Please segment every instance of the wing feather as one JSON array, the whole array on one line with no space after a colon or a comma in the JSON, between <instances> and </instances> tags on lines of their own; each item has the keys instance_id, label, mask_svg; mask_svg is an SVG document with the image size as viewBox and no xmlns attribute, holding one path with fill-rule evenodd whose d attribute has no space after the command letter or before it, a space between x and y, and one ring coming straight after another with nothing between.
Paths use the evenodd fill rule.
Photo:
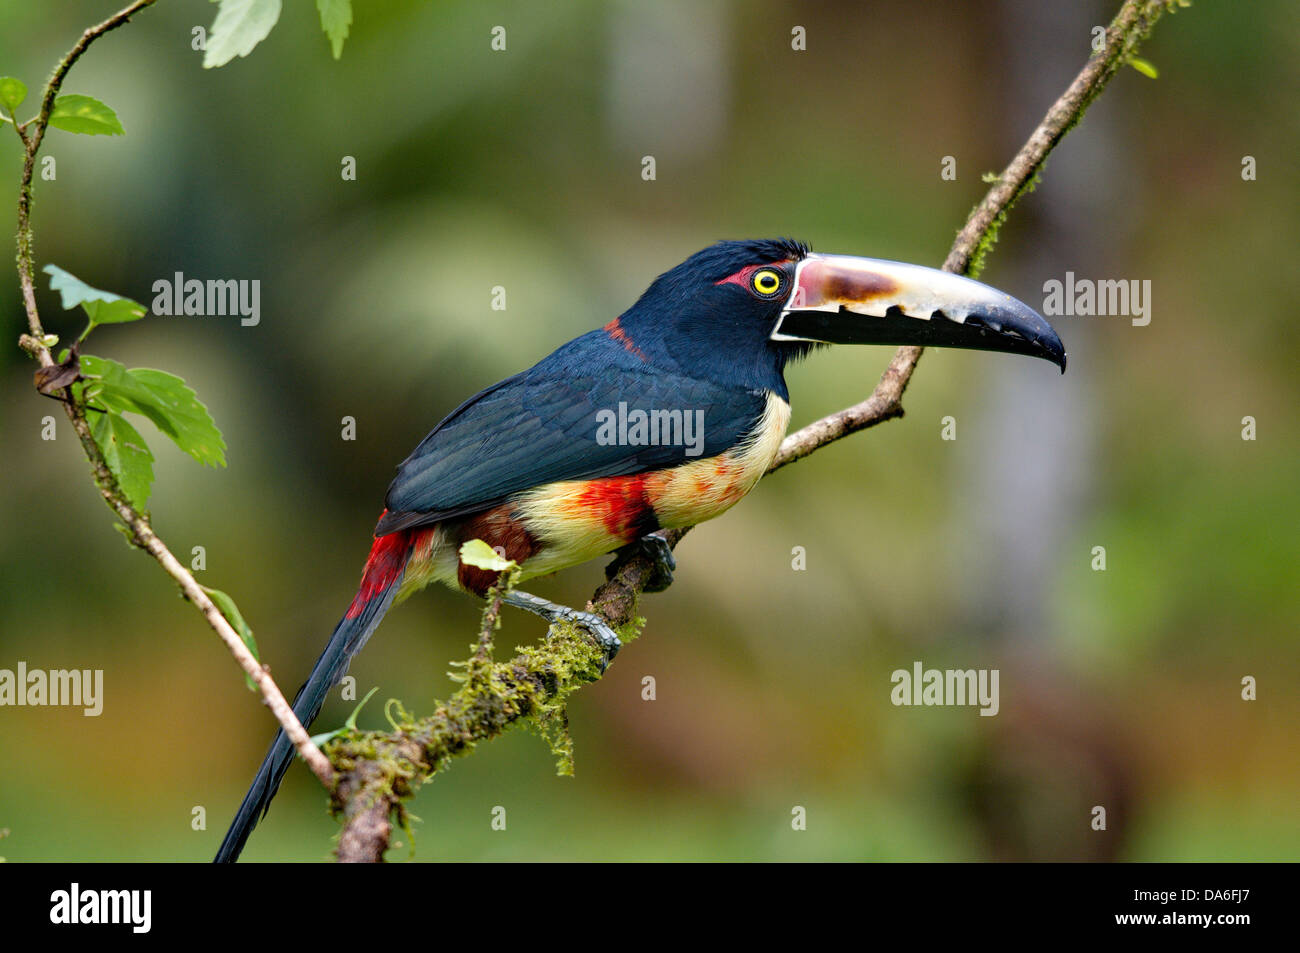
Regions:
<instances>
[{"instance_id":1,"label":"wing feather","mask_svg":"<svg viewBox=\"0 0 1300 953\"><path fill-rule=\"evenodd\" d=\"M656 368L632 354L602 331L593 331L564 346L533 367L475 395L446 417L399 467L386 498L387 512L376 529L378 535L478 512L496 506L515 493L552 482L626 475L671 467L724 452L742 441L754 429L766 406L766 395L759 391L733 388ZM703 412L703 445L692 431L691 447L681 443L650 445L599 441L601 410L618 415L621 402L629 415L635 410Z\"/></svg>"}]
</instances>

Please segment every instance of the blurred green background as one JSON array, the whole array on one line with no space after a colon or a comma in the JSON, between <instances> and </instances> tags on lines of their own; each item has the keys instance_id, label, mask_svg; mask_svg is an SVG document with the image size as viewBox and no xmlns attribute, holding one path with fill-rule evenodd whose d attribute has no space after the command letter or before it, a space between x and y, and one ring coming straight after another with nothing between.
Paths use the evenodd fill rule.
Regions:
<instances>
[{"instance_id":1,"label":"blurred green background","mask_svg":"<svg viewBox=\"0 0 1300 953\"><path fill-rule=\"evenodd\" d=\"M1295 859L1300 853L1300 706L1297 381L1297 8L1283 0L1200 0L1162 23L1142 54L1161 70L1155 82L1127 68L1052 158L1039 188L1014 211L983 279L1040 307L1044 281L1065 276L1151 280L1152 322L1139 328L1123 317L1053 317L1071 356L1064 378L1043 362L971 352L928 352L906 397L907 417L835 445L765 481L741 506L683 542L675 586L642 602L646 631L570 708L578 776L558 779L543 742L521 731L485 745L428 785L418 799L414 859L1229 859ZM206 547L204 582L236 597L283 689L293 692L352 596L393 466L458 401L624 310L655 275L717 238L796 236L822 250L939 264L970 207L1088 56L1091 26L1107 22L1119 3L405 2L360 5L341 61L333 62L307 0L287 0L279 26L250 57L204 72L190 32L213 21L209 2L166 0L92 47L64 88L113 105L128 133L120 139L49 133L58 179L36 182L36 259L147 303L159 277L260 279L263 319L161 317L97 331L88 351L182 375L208 405L228 441L228 470L203 470L142 422L157 457L153 525L179 556ZM269 742L272 724L220 644L157 567L114 532L66 419L31 389L32 364L13 346L0 349L0 449L7 500L0 539L0 668L103 668L106 700L98 719L74 709L1 708L0 854L10 859L209 859ZM466 656L480 608L472 599L437 588L395 610L351 668L361 692L380 687L361 724L379 728L385 697L423 714L451 691L447 661ZM0 4L0 71L37 86L80 33L118 3ZM325 860L335 831L314 778L296 766L244 856L251 860ZM890 350L838 348L789 372L796 427L863 397L876 381ZM919 659L929 668L999 668L1002 712L891 706L890 673ZM603 575L598 562L533 585L542 595L581 605ZM19 173L18 141L0 127L0 207L12 210ZM68 337L82 327L40 281L45 326ZM539 620L509 613L499 649L539 638ZM1 310L11 344L25 323L11 269ZM353 706L334 697L316 730L339 725ZM1108 830L1090 830L1092 806L1108 808ZM57 440L40 440L45 414L58 414ZM1240 700L1245 675L1259 679L1259 700ZM507 51L489 50L494 25L507 27ZM641 156L656 156L657 181L641 180ZM793 26L807 28L807 51L790 50ZM339 438L344 415L357 418L357 440ZM490 310L495 285L507 288L507 311ZM342 157L356 157L357 181L341 180ZM956 418L957 441L939 439L943 417ZM489 827L495 805L507 808L507 831ZM793 807L807 808L807 831L791 830ZM657 700L641 700L643 676L657 679ZM1258 440L1241 439L1245 415L1257 419ZM1106 547L1107 570L1093 571L1093 546ZM940 178L943 156L956 159L956 181Z\"/></svg>"}]
</instances>

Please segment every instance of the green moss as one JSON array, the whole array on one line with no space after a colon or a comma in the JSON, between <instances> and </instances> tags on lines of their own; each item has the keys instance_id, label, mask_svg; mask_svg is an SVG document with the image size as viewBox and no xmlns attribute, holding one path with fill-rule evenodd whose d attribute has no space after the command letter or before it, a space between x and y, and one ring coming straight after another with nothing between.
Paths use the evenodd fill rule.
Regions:
<instances>
[{"instance_id":1,"label":"green moss","mask_svg":"<svg viewBox=\"0 0 1300 953\"><path fill-rule=\"evenodd\" d=\"M451 675L461 686L427 718L416 719L394 699L387 704L384 712L393 730L389 733L346 730L326 744L325 752L340 773L364 772L362 793L353 800L363 809L384 797L394 802L394 821L408 831L409 819L401 802L455 758L470 753L480 741L490 739L517 725L537 732L557 759L557 774L574 774L574 741L570 733L566 703L569 696L581 686L597 681L603 673L604 652L584 629L568 621L552 625L544 642L516 649L518 654L505 662L493 659L493 636L501 624L494 592L484 611L480 634L467 659L452 665L460 671ZM645 620L638 617L618 630L620 638L627 643L639 636ZM337 794L331 808L336 815L345 806Z\"/></svg>"},{"instance_id":2,"label":"green moss","mask_svg":"<svg viewBox=\"0 0 1300 953\"><path fill-rule=\"evenodd\" d=\"M1042 169L1045 165L1045 161L1035 169L1033 173L1019 188L1013 196L997 214L989 225L984 231L971 255L965 273L969 277L977 279L984 269L986 256L991 252L998 239L1001 226L1005 223L1009 212L1023 195L1034 191L1041 180Z\"/></svg>"}]
</instances>

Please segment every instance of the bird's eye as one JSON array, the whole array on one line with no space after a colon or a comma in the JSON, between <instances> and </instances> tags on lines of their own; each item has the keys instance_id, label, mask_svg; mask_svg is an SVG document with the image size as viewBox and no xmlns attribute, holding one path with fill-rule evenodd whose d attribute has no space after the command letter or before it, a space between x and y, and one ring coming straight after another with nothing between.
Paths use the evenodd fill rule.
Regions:
<instances>
[{"instance_id":1,"label":"bird's eye","mask_svg":"<svg viewBox=\"0 0 1300 953\"><path fill-rule=\"evenodd\" d=\"M781 288L782 280L780 272L772 269L762 269L754 273L752 280L752 287L755 293L762 297L767 298L775 296Z\"/></svg>"}]
</instances>

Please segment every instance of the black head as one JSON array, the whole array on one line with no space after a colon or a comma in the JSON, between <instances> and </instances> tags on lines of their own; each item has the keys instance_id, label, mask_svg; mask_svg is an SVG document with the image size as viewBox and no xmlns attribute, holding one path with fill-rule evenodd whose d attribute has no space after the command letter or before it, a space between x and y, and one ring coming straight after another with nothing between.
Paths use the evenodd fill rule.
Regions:
<instances>
[{"instance_id":1,"label":"black head","mask_svg":"<svg viewBox=\"0 0 1300 953\"><path fill-rule=\"evenodd\" d=\"M822 343L917 344L1021 353L1045 358L1065 369L1065 351L1056 333L1037 312L1013 298L973 280L932 269L890 261L812 253L808 245L789 239L717 242L657 278L632 308L618 319L619 330L652 362L694 377L745 387L770 389L787 396L782 374L787 361Z\"/></svg>"},{"instance_id":2,"label":"black head","mask_svg":"<svg viewBox=\"0 0 1300 953\"><path fill-rule=\"evenodd\" d=\"M786 397L782 371L788 358L813 346L807 342L783 344L770 340L792 286L796 267L810 252L807 244L790 239L721 241L700 251L656 279L632 308L618 319L621 329L651 361L692 376L746 387L772 389Z\"/></svg>"}]
</instances>

